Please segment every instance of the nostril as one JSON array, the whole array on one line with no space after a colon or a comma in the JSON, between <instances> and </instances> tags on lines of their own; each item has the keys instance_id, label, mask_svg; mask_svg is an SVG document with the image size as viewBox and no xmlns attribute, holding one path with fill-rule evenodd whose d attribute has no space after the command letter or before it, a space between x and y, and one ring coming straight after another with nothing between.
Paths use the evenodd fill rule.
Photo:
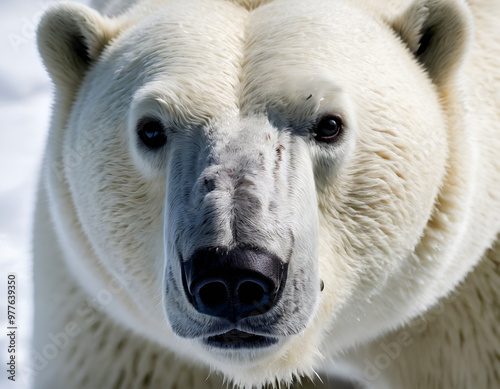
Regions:
<instances>
[{"instance_id":1,"label":"nostril","mask_svg":"<svg viewBox=\"0 0 500 389\"><path fill-rule=\"evenodd\" d=\"M258 283L251 281L245 281L240 284L237 291L238 298L240 302L247 305L256 304L260 304L266 294L265 290L264 290L263 286Z\"/></svg>"},{"instance_id":2,"label":"nostril","mask_svg":"<svg viewBox=\"0 0 500 389\"><path fill-rule=\"evenodd\" d=\"M197 311L206 315L227 319L234 322L253 316L261 315L271 310L279 300L287 278L287 264L282 262L279 257L260 249L237 248L229 250L222 248L217 247L197 250L188 261L182 262L183 282L184 290L188 299Z\"/></svg>"},{"instance_id":3,"label":"nostril","mask_svg":"<svg viewBox=\"0 0 500 389\"><path fill-rule=\"evenodd\" d=\"M201 301L206 307L215 308L222 305L226 303L228 296L227 290L225 285L221 282L211 282L202 286L198 291L198 295Z\"/></svg>"}]
</instances>

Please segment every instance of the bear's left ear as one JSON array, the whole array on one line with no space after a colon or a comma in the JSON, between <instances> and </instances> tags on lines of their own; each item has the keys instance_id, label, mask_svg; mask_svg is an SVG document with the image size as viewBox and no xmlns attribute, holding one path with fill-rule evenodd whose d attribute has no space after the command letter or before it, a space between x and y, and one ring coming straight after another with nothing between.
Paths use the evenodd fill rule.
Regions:
<instances>
[{"instance_id":1,"label":"bear's left ear","mask_svg":"<svg viewBox=\"0 0 500 389\"><path fill-rule=\"evenodd\" d=\"M438 87L444 87L455 75L462 63L472 38L472 18L464 0L416 0L405 11L391 22L392 27L406 43L414 55L424 66L432 79Z\"/></svg>"},{"instance_id":2,"label":"bear's left ear","mask_svg":"<svg viewBox=\"0 0 500 389\"><path fill-rule=\"evenodd\" d=\"M57 88L66 95L76 91L84 75L103 50L106 45L119 31L116 21L103 16L98 12L80 4L72 3L61 3L51 8L44 14L38 27L37 36L39 52L48 71Z\"/></svg>"}]
</instances>

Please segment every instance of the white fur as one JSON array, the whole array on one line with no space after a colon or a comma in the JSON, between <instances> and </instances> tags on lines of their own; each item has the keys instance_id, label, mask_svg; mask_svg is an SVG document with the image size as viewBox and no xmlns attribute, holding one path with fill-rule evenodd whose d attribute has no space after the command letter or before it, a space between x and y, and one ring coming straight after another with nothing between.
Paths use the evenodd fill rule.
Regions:
<instances>
[{"instance_id":1,"label":"white fur","mask_svg":"<svg viewBox=\"0 0 500 389\"><path fill-rule=\"evenodd\" d=\"M500 296L500 251L497 236L500 230L499 112L498 27L499 6L485 1L417 0L388 15L386 1L184 1L142 0L136 2L102 2L101 13L69 2L50 9L39 26L39 50L56 86L54 113L41 176L35 228L36 320L34 349L41 354L52 342L59 352L35 377L36 388L219 388L222 384L216 373L207 378L209 368L241 387L298 383L300 377L312 377L324 358L343 358L358 365L373 386L383 388L490 388L500 385L499 366L498 300ZM283 295L275 307L252 322L256 333L277 335L278 344L264 349L222 351L205 347L199 339L215 320L194 310L182 292L181 263L202 247L235 247L242 244L264 248L287 262L290 270ZM143 117L154 117L164 124L168 144L155 153L141 147L135 131ZM322 114L340 114L344 123L343 137L335 144L319 144L310 135L311 126ZM417 324L427 317L425 328Z\"/></svg>"}]
</instances>

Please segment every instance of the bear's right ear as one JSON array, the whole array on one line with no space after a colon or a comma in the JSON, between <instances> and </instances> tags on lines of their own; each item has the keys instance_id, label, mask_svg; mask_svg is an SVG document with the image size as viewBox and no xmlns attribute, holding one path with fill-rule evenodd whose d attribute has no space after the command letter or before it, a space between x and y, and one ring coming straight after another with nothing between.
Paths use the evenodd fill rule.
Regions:
<instances>
[{"instance_id":1,"label":"bear's right ear","mask_svg":"<svg viewBox=\"0 0 500 389\"><path fill-rule=\"evenodd\" d=\"M48 71L57 88L64 92L74 91L79 85L84 75L109 41L118 34L118 27L116 21L105 17L88 7L74 3L61 3L51 8L44 14L38 27L37 36L39 52Z\"/></svg>"}]
</instances>

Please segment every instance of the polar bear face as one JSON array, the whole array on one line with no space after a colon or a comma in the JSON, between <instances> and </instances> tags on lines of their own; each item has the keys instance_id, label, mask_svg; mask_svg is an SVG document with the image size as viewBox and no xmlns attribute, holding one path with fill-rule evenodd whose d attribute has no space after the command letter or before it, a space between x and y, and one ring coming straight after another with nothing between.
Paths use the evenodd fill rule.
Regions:
<instances>
[{"instance_id":1,"label":"polar bear face","mask_svg":"<svg viewBox=\"0 0 500 389\"><path fill-rule=\"evenodd\" d=\"M398 30L344 2L307 3L302 1L274 2L249 10L228 2L186 2L163 5L158 1L132 10L112 20L82 6L58 6L47 14L39 30L41 53L57 87L57 102L49 148L47 177L55 225L65 245L68 263L91 295L113 282L122 286L110 311L119 321L187 356L210 364L240 383L252 384L291 378L293 374L310 372L328 334L328 348L333 352L375 336L419 312L433 297L410 275L419 272L439 279L415 253L430 221L444 177L448 151L446 119L439 96L454 70L447 56L460 57L461 41L442 55L441 70L433 61L440 51L439 34L412 53L398 34L409 42L420 34L428 9L410 8ZM405 278L405 290L394 286Z\"/></svg>"}]
</instances>

